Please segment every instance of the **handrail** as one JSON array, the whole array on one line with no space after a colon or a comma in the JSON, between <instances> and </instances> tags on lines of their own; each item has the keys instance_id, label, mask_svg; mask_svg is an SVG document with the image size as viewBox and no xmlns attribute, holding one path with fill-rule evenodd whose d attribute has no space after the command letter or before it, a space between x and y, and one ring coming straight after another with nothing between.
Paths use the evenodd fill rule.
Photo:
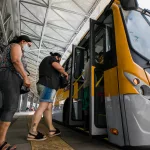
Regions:
<instances>
[{"instance_id":1,"label":"handrail","mask_svg":"<svg viewBox=\"0 0 150 150\"><path fill-rule=\"evenodd\" d=\"M102 80L104 76L103 74L102 76L98 81L96 84L96 87L99 85Z\"/></svg>"}]
</instances>

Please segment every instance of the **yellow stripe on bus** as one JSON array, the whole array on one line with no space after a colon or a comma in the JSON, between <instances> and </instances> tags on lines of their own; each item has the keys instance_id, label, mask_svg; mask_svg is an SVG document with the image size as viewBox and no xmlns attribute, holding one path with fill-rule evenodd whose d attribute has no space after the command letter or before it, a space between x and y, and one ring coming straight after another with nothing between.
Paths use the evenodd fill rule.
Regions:
<instances>
[{"instance_id":1,"label":"yellow stripe on bus","mask_svg":"<svg viewBox=\"0 0 150 150\"><path fill-rule=\"evenodd\" d=\"M91 69L91 96L94 96L94 88L95 90L94 81L94 76L95 72L94 74L95 66L92 66Z\"/></svg>"}]
</instances>

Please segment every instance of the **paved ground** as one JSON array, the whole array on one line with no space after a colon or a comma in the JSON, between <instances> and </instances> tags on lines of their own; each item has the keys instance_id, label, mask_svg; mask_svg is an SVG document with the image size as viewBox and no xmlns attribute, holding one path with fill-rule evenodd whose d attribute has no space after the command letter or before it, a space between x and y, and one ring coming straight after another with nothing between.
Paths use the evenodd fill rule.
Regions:
<instances>
[{"instance_id":1,"label":"paved ground","mask_svg":"<svg viewBox=\"0 0 150 150\"><path fill-rule=\"evenodd\" d=\"M11 144L17 144L17 150L31 150L31 148L30 144L26 139L26 135L27 137L28 132L27 117L25 116L15 116L15 118L12 125L11 126L8 132L7 141Z\"/></svg>"},{"instance_id":2,"label":"paved ground","mask_svg":"<svg viewBox=\"0 0 150 150\"><path fill-rule=\"evenodd\" d=\"M67 143L75 150L119 150L119 149L97 138L95 140L95 138L91 141L88 136L83 134L84 133L80 133L68 128L61 125L55 123L55 126L60 129L62 133L61 138L63 140ZM12 144L17 144L17 150L31 150L31 143L26 140L26 136L28 132L28 126L27 115L32 115L32 113L20 113L15 115L13 123L10 128L9 133L8 131L7 141L11 143ZM42 150L46 150L44 149L39 149ZM63 148L62 146L62 150L64 150Z\"/></svg>"},{"instance_id":3,"label":"paved ground","mask_svg":"<svg viewBox=\"0 0 150 150\"><path fill-rule=\"evenodd\" d=\"M57 124L54 126L56 126L60 129L62 133L61 138L65 141L72 147L76 150L119 150L119 149L109 144L107 144L107 142L102 141L98 138L95 138L91 140L88 136L82 133L80 133L71 129L69 129L61 125Z\"/></svg>"}]
</instances>

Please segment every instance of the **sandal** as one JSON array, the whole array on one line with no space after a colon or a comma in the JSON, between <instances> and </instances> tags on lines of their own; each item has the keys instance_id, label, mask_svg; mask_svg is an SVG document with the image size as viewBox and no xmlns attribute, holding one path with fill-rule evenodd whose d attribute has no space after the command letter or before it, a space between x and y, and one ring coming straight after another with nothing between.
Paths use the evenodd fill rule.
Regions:
<instances>
[{"instance_id":1,"label":"sandal","mask_svg":"<svg viewBox=\"0 0 150 150\"><path fill-rule=\"evenodd\" d=\"M43 141L47 139L47 137L43 134L39 132L37 133L39 134L35 135L31 133L28 134L27 140L30 141Z\"/></svg>"},{"instance_id":2,"label":"sandal","mask_svg":"<svg viewBox=\"0 0 150 150\"><path fill-rule=\"evenodd\" d=\"M49 132L53 132L55 133L51 135L50 133L49 136L49 137L53 137L61 134L60 130L57 128L55 129L57 130L49 130Z\"/></svg>"},{"instance_id":3,"label":"sandal","mask_svg":"<svg viewBox=\"0 0 150 150\"><path fill-rule=\"evenodd\" d=\"M0 150L16 150L16 146L12 146L6 142L5 142L0 146Z\"/></svg>"}]
</instances>

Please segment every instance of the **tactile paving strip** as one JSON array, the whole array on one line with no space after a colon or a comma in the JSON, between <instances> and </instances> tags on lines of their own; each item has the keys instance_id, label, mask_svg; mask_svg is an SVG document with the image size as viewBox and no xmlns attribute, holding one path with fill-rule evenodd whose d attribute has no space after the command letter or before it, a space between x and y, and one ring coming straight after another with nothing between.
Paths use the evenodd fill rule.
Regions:
<instances>
[{"instance_id":1,"label":"tactile paving strip","mask_svg":"<svg viewBox=\"0 0 150 150\"><path fill-rule=\"evenodd\" d=\"M31 144L32 150L75 150L70 146L58 136L57 136L50 138L48 136L47 140L43 141L31 141ZM43 133L47 134L48 132L48 130L44 124L40 123L38 127L38 130ZM32 116L28 117L28 124L30 128L32 118L30 117Z\"/></svg>"}]
</instances>

